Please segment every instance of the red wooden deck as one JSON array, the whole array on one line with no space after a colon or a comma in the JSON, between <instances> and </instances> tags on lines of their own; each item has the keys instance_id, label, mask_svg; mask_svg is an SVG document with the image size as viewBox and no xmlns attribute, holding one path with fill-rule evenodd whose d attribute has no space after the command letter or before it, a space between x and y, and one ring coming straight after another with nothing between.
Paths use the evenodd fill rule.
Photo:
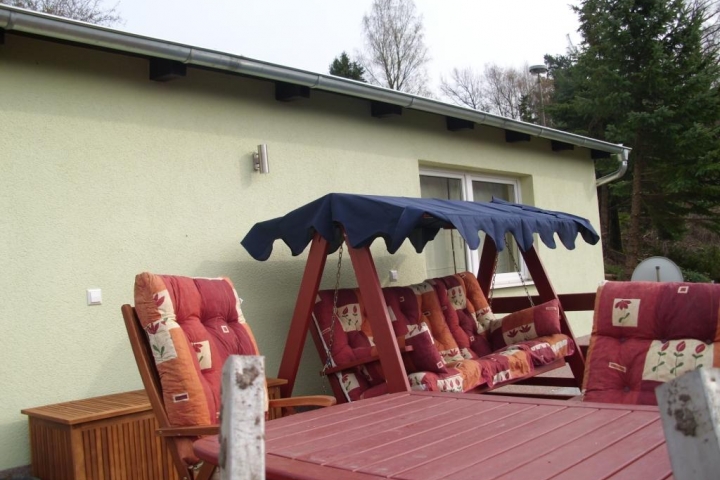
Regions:
<instances>
[{"instance_id":1,"label":"red wooden deck","mask_svg":"<svg viewBox=\"0 0 720 480\"><path fill-rule=\"evenodd\" d=\"M641 479L654 480L673 478L657 407L588 403L481 395L403 392L278 419L266 424L267 479L338 479L357 480L383 478L414 480L449 479L549 479L597 480Z\"/></svg>"}]
</instances>

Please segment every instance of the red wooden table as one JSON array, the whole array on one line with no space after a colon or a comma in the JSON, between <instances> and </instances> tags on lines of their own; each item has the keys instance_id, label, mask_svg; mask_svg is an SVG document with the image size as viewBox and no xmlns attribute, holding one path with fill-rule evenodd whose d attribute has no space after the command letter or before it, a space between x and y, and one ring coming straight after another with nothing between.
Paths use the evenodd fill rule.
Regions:
<instances>
[{"instance_id":1,"label":"red wooden table","mask_svg":"<svg viewBox=\"0 0 720 480\"><path fill-rule=\"evenodd\" d=\"M657 407L604 404L481 395L412 392L394 394L300 414L271 421L266 424L267 479L338 479L357 480L381 478L424 480L437 479L596 479L665 479L673 477Z\"/></svg>"}]
</instances>

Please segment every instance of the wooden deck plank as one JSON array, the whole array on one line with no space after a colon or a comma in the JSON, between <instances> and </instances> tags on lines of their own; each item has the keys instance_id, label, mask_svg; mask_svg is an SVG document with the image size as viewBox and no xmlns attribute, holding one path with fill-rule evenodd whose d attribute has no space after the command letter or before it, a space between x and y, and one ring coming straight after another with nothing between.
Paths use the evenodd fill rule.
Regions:
<instances>
[{"instance_id":1,"label":"wooden deck plank","mask_svg":"<svg viewBox=\"0 0 720 480\"><path fill-rule=\"evenodd\" d=\"M411 422L415 419L431 419L439 410L460 408L464 403L450 399L440 404L430 401L413 403L409 408L398 411L394 409L385 410L376 414L368 416L359 420L352 419L318 428L312 428L291 437L285 437L272 444L274 452L279 455L291 458L296 458L331 445L335 446L347 444L351 444L356 440L374 434L382 434L387 431Z\"/></svg>"},{"instance_id":2,"label":"wooden deck plank","mask_svg":"<svg viewBox=\"0 0 720 480\"><path fill-rule=\"evenodd\" d=\"M305 412L300 415L293 415L268 421L266 425L266 433L271 434L273 438L305 431L310 426L326 425L336 423L349 417L358 418L366 413L370 414L388 409L399 408L423 400L424 397L399 394L394 396L387 395L357 402L346 403L334 406L329 409L319 409Z\"/></svg>"},{"instance_id":3,"label":"wooden deck plank","mask_svg":"<svg viewBox=\"0 0 720 480\"><path fill-rule=\"evenodd\" d=\"M552 432L563 428L575 421L592 414L592 410L567 408L533 420L531 425L520 425L482 442L472 444L452 452L452 458L442 462L433 462L403 473L398 477L405 479L442 479L462 469L464 478L475 477L476 470L485 470L485 467L478 467L479 463L503 453L517 451L524 444L533 444L544 441L544 436Z\"/></svg>"},{"instance_id":4,"label":"wooden deck plank","mask_svg":"<svg viewBox=\"0 0 720 480\"><path fill-rule=\"evenodd\" d=\"M581 478L588 480L605 480L613 474L643 457L655 448L664 444L665 440L662 428L661 420L658 420L641 429L634 435L623 439L589 458L580 465L576 465L556 476L554 480L573 480ZM643 474L643 479L650 480L647 476Z\"/></svg>"},{"instance_id":5,"label":"wooden deck plank","mask_svg":"<svg viewBox=\"0 0 720 480\"><path fill-rule=\"evenodd\" d=\"M666 445L664 444L657 447L620 471L615 473L611 476L606 480L619 480L656 479L672 479L672 469L667 451Z\"/></svg>"},{"instance_id":6,"label":"wooden deck plank","mask_svg":"<svg viewBox=\"0 0 720 480\"><path fill-rule=\"evenodd\" d=\"M573 442L564 445L543 456L519 467L504 475L496 478L507 480L522 478L532 478L536 480L542 480L552 478L556 475L591 456L636 431L657 420L658 415L648 412L633 412L596 430L590 435L586 435Z\"/></svg>"},{"instance_id":7,"label":"wooden deck plank","mask_svg":"<svg viewBox=\"0 0 720 480\"><path fill-rule=\"evenodd\" d=\"M320 456L314 452L301 457L305 460L317 463L341 463L343 467L353 470L384 459L394 451L399 451L403 454L410 454L413 443L417 449L428 444L428 435L455 430L462 427L462 423L475 416L484 415L494 416L499 414L502 405L471 402L460 404L461 408L444 412L440 414L435 414L430 418L415 419L411 422L392 429L383 431L352 440L351 449L344 444L325 448Z\"/></svg>"},{"instance_id":8,"label":"wooden deck plank","mask_svg":"<svg viewBox=\"0 0 720 480\"><path fill-rule=\"evenodd\" d=\"M284 480L288 479L297 480L378 480L378 477L350 471L289 459L273 455L266 455L266 480Z\"/></svg>"},{"instance_id":9,"label":"wooden deck plank","mask_svg":"<svg viewBox=\"0 0 720 480\"><path fill-rule=\"evenodd\" d=\"M398 452L392 452L392 456L380 462L360 468L358 471L397 478L402 478L399 473L419 466L418 459L424 459L424 465L430 462L441 462L444 456L452 456L452 452L460 448L476 444L493 437L509 429L517 427L544 415L563 410L559 407L551 406L511 405L503 408L504 416L500 418L493 416L474 417L474 421L468 421L463 423L462 427L452 432L448 432L448 436L433 439L434 441L408 455L398 455ZM499 408L493 412L499 412Z\"/></svg>"},{"instance_id":10,"label":"wooden deck plank","mask_svg":"<svg viewBox=\"0 0 720 480\"><path fill-rule=\"evenodd\" d=\"M528 438L521 438L522 443L517 444L514 448L486 459L480 463L454 473L447 477L458 480L472 477L482 480L490 480L511 471L521 465L539 458L567 444L592 433L607 424L629 414L628 412L617 411L591 410L590 414L576 420L571 427L567 426L545 434L539 442L536 437ZM583 409L572 409L578 411Z\"/></svg>"}]
</instances>

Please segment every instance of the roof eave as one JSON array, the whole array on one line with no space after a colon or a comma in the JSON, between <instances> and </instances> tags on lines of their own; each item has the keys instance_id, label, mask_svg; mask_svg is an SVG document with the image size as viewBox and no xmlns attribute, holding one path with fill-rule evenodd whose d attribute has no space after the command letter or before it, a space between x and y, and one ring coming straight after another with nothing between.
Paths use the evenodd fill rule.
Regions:
<instances>
[{"instance_id":1,"label":"roof eave","mask_svg":"<svg viewBox=\"0 0 720 480\"><path fill-rule=\"evenodd\" d=\"M400 106L405 108L452 117L498 128L614 154L628 154L628 147L463 107L453 105L427 98L330 75L315 73L231 54L124 32L104 27L0 4L0 28L10 32L18 32L56 40L68 41L92 47L176 61L189 65L204 67L271 80L302 85L313 89L341 94Z\"/></svg>"}]
</instances>

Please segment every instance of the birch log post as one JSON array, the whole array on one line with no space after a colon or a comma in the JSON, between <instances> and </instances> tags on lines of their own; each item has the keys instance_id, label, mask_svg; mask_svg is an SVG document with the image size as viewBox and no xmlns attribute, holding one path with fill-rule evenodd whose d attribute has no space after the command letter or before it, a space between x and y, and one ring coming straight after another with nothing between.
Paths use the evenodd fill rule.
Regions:
<instances>
[{"instance_id":1,"label":"birch log post","mask_svg":"<svg viewBox=\"0 0 720 480\"><path fill-rule=\"evenodd\" d=\"M235 355L228 358L222 370L222 396L219 463L221 480L265 480L265 440L264 431L266 395L264 363L264 356L241 356Z\"/></svg>"},{"instance_id":2,"label":"birch log post","mask_svg":"<svg viewBox=\"0 0 720 480\"><path fill-rule=\"evenodd\" d=\"M658 387L656 393L674 477L677 480L717 480L720 476L720 388L718 384L720 380L720 369L701 368L687 373Z\"/></svg>"}]
</instances>

